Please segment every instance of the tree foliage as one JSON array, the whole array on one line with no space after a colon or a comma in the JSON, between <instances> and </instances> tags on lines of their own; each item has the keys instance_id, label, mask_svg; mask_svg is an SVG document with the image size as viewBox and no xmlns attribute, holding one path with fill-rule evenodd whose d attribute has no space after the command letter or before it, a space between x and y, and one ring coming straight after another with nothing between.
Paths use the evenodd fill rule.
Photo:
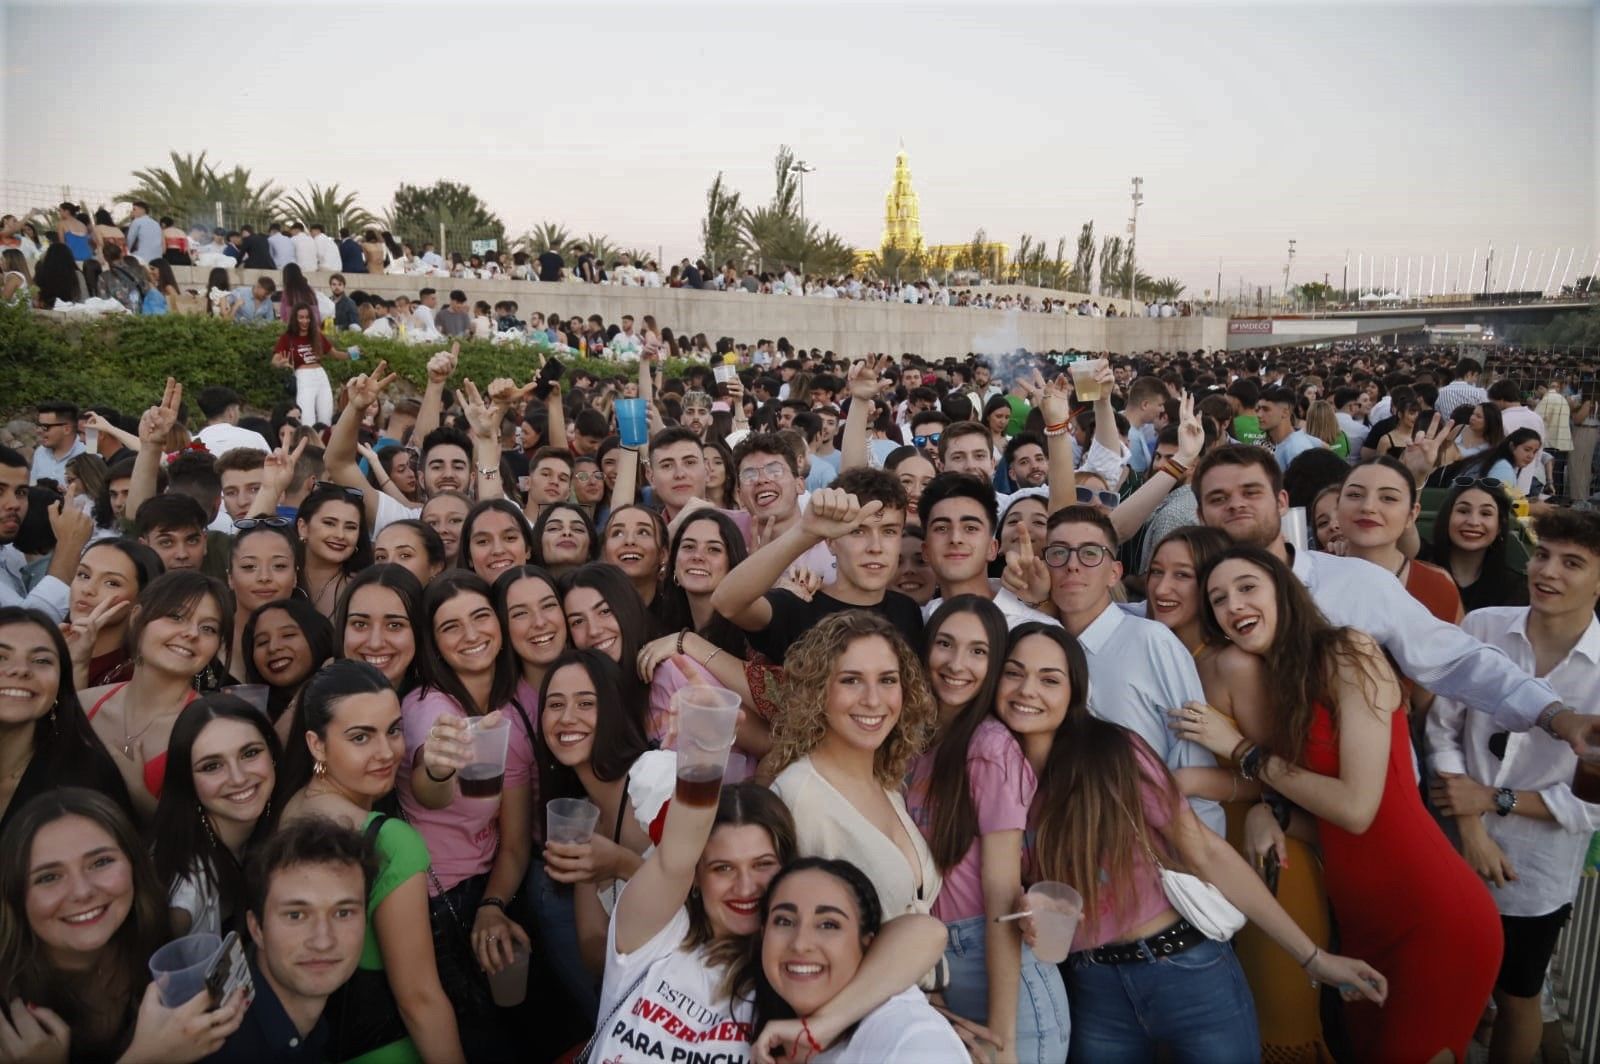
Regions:
<instances>
[{"instance_id":1,"label":"tree foliage","mask_svg":"<svg viewBox=\"0 0 1600 1064\"><path fill-rule=\"evenodd\" d=\"M341 228L358 234L367 227L377 227L380 223L376 216L358 204L356 192L343 192L337 182L324 187L310 181L304 190L285 195L279 203L285 217L301 221L306 224L319 223L331 234L336 235Z\"/></svg>"},{"instance_id":2,"label":"tree foliage","mask_svg":"<svg viewBox=\"0 0 1600 1064\"><path fill-rule=\"evenodd\" d=\"M1087 294L1091 292L1094 273L1095 257L1095 243L1094 224L1092 220L1083 224L1076 242L1076 249L1072 272L1072 277L1077 291Z\"/></svg>"},{"instance_id":3,"label":"tree foliage","mask_svg":"<svg viewBox=\"0 0 1600 1064\"><path fill-rule=\"evenodd\" d=\"M741 194L725 185L723 175L720 170L706 192L706 213L701 226L701 237L703 253L708 263L719 263L740 257L744 244L741 229L742 212Z\"/></svg>"},{"instance_id":4,"label":"tree foliage","mask_svg":"<svg viewBox=\"0 0 1600 1064\"><path fill-rule=\"evenodd\" d=\"M135 185L117 197L120 203L146 202L155 217L170 216L180 225L217 224L217 204L222 204L222 225L234 227L244 224L261 226L278 219L282 191L273 183L256 181L250 171L237 165L225 172L207 159L204 151L194 155L170 151L171 167L155 166L133 171Z\"/></svg>"},{"instance_id":5,"label":"tree foliage","mask_svg":"<svg viewBox=\"0 0 1600 1064\"><path fill-rule=\"evenodd\" d=\"M570 257L576 242L567 228L558 222L544 221L535 226L513 241L513 248L535 256L552 250L566 258Z\"/></svg>"},{"instance_id":6,"label":"tree foliage","mask_svg":"<svg viewBox=\"0 0 1600 1064\"><path fill-rule=\"evenodd\" d=\"M439 243L442 225L446 247L438 249L443 253L450 251L467 252L472 240L496 239L505 247L505 223L465 184L442 179L429 186L418 186L403 182L395 192L392 204L385 216L385 223L398 239L411 243L419 252L424 243Z\"/></svg>"}]
</instances>

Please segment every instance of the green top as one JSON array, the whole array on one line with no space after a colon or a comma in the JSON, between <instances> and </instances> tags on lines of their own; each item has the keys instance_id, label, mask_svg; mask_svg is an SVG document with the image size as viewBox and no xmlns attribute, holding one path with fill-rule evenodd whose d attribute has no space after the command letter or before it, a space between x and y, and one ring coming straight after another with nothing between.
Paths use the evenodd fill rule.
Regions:
<instances>
[{"instance_id":1,"label":"green top","mask_svg":"<svg viewBox=\"0 0 1600 1064\"><path fill-rule=\"evenodd\" d=\"M1008 394L1004 397L1011 408L1011 417L1007 424L1005 432L1007 437L1013 437L1024 430L1027 418L1031 410L1030 403L1018 396Z\"/></svg>"},{"instance_id":2,"label":"green top","mask_svg":"<svg viewBox=\"0 0 1600 1064\"><path fill-rule=\"evenodd\" d=\"M1263 446L1268 438L1260 425L1259 419L1254 413L1237 415L1232 421L1232 434L1235 439L1244 444L1256 446Z\"/></svg>"},{"instance_id":3,"label":"green top","mask_svg":"<svg viewBox=\"0 0 1600 1064\"><path fill-rule=\"evenodd\" d=\"M381 971L385 968L373 921L373 915L384 900L407 880L426 871L430 862L426 844L416 830L399 818L389 817L378 830L375 845L381 867L370 888L367 909L366 934L358 968L371 971ZM405 1038L368 1052L354 1059L350 1064L421 1064L422 1059L411 1039ZM372 811L363 823L363 831L381 814Z\"/></svg>"}]
</instances>

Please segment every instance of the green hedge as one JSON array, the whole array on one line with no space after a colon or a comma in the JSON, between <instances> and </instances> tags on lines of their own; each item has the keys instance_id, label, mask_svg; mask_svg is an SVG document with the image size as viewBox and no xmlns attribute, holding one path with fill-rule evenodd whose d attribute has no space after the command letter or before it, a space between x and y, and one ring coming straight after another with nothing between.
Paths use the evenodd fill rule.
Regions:
<instances>
[{"instance_id":1,"label":"green hedge","mask_svg":"<svg viewBox=\"0 0 1600 1064\"><path fill-rule=\"evenodd\" d=\"M22 308L0 306L0 423L45 400L64 399L84 406L106 404L133 414L158 401L168 375L182 382L190 399L206 386L225 384L239 391L251 407L265 410L293 391L292 374L270 366L271 353L282 328L276 324L239 324L208 317L179 315L144 317L120 315L84 320L48 317ZM361 359L356 362L330 362L327 367L335 385L384 359L418 390L425 384L427 359L444 345L414 345L394 340L360 337ZM462 344L460 366L453 383L466 376L483 385L496 376L528 381L539 358L533 348L469 341ZM563 358L570 371L579 367L603 375L636 372L636 364ZM668 363L667 374L681 373L688 363Z\"/></svg>"}]
</instances>

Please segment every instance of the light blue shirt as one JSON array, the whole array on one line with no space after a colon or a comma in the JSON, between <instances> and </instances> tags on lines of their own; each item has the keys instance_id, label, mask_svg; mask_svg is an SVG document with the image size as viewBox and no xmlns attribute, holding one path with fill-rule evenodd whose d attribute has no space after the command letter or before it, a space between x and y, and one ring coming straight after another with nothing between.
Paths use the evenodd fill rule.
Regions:
<instances>
[{"instance_id":1,"label":"light blue shirt","mask_svg":"<svg viewBox=\"0 0 1600 1064\"><path fill-rule=\"evenodd\" d=\"M72 447L64 457L58 459L48 447L40 446L35 448L30 469L30 484L36 484L42 479L53 479L63 490L66 485L66 463L75 457L84 453L87 449L81 439L75 439Z\"/></svg>"},{"instance_id":2,"label":"light blue shirt","mask_svg":"<svg viewBox=\"0 0 1600 1064\"><path fill-rule=\"evenodd\" d=\"M1190 701L1207 701L1192 655L1172 632L1162 624L1132 615L1111 602L1077 638L1086 656L1090 678L1089 709L1098 718L1125 727L1145 740L1170 769L1216 766L1211 753L1193 741L1177 739L1168 727L1168 713ZM1226 834L1225 816L1219 802L1191 797L1190 804L1204 824L1220 835Z\"/></svg>"},{"instance_id":3,"label":"light blue shirt","mask_svg":"<svg viewBox=\"0 0 1600 1064\"><path fill-rule=\"evenodd\" d=\"M147 265L164 255L164 243L161 229L158 223L147 214L134 219L129 226L127 237L127 253Z\"/></svg>"},{"instance_id":4,"label":"light blue shirt","mask_svg":"<svg viewBox=\"0 0 1600 1064\"><path fill-rule=\"evenodd\" d=\"M281 269L287 264L295 261L294 249L291 239L280 232L269 235L268 241L275 268Z\"/></svg>"},{"instance_id":5,"label":"light blue shirt","mask_svg":"<svg viewBox=\"0 0 1600 1064\"><path fill-rule=\"evenodd\" d=\"M1326 447L1325 443L1302 430L1295 430L1282 441L1274 445L1274 453L1281 470L1286 470L1294 458L1307 451Z\"/></svg>"},{"instance_id":6,"label":"light blue shirt","mask_svg":"<svg viewBox=\"0 0 1600 1064\"><path fill-rule=\"evenodd\" d=\"M57 622L64 621L67 616L69 590L66 584L53 576L46 575L31 591L27 588L23 573L27 563L25 558L15 546L9 543L0 546L0 607L18 606L40 610Z\"/></svg>"},{"instance_id":7,"label":"light blue shirt","mask_svg":"<svg viewBox=\"0 0 1600 1064\"><path fill-rule=\"evenodd\" d=\"M238 305L234 320L259 321L276 321L276 308L270 299L257 301L253 293L253 286L238 286L230 292L230 299Z\"/></svg>"}]
</instances>

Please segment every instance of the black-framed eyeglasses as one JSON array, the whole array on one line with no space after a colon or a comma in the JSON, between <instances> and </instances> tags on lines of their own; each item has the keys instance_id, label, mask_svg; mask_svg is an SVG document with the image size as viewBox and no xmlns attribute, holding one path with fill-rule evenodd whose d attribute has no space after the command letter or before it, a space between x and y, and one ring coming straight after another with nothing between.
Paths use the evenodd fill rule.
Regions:
<instances>
[{"instance_id":1,"label":"black-framed eyeglasses","mask_svg":"<svg viewBox=\"0 0 1600 1064\"><path fill-rule=\"evenodd\" d=\"M290 519L275 515L270 515L259 517L248 517L235 521L233 527L237 532L247 532L258 528L287 529L291 527L293 523Z\"/></svg>"},{"instance_id":2,"label":"black-framed eyeglasses","mask_svg":"<svg viewBox=\"0 0 1600 1064\"><path fill-rule=\"evenodd\" d=\"M1093 505L1097 502L1102 506L1108 509L1113 509L1121 502L1121 497L1116 493L1108 490L1098 491L1086 487L1080 486L1075 489L1078 504Z\"/></svg>"},{"instance_id":3,"label":"black-framed eyeglasses","mask_svg":"<svg viewBox=\"0 0 1600 1064\"><path fill-rule=\"evenodd\" d=\"M939 432L926 435L913 435L913 444L919 448L925 447L930 443L937 444L942 437L942 432Z\"/></svg>"},{"instance_id":4,"label":"black-framed eyeglasses","mask_svg":"<svg viewBox=\"0 0 1600 1064\"><path fill-rule=\"evenodd\" d=\"M1045 548L1041 555L1048 567L1057 569L1067 567L1073 554L1077 555L1081 565L1087 568L1094 568L1102 564L1111 553L1109 548L1096 544L1087 544L1075 547L1061 544L1054 544Z\"/></svg>"},{"instance_id":5,"label":"black-framed eyeglasses","mask_svg":"<svg viewBox=\"0 0 1600 1064\"><path fill-rule=\"evenodd\" d=\"M43 431L50 429L67 426L69 422L64 421L51 423L43 422L36 422L36 429Z\"/></svg>"},{"instance_id":6,"label":"black-framed eyeglasses","mask_svg":"<svg viewBox=\"0 0 1600 1064\"><path fill-rule=\"evenodd\" d=\"M341 492L348 497L357 500L365 499L363 489L347 486L329 481L316 481L314 487L316 491Z\"/></svg>"},{"instance_id":7,"label":"black-framed eyeglasses","mask_svg":"<svg viewBox=\"0 0 1600 1064\"><path fill-rule=\"evenodd\" d=\"M1471 488L1481 488L1493 490L1500 490L1504 488L1503 482L1497 478L1489 477L1475 478L1468 476L1454 478L1453 483L1455 487L1464 489Z\"/></svg>"}]
</instances>

